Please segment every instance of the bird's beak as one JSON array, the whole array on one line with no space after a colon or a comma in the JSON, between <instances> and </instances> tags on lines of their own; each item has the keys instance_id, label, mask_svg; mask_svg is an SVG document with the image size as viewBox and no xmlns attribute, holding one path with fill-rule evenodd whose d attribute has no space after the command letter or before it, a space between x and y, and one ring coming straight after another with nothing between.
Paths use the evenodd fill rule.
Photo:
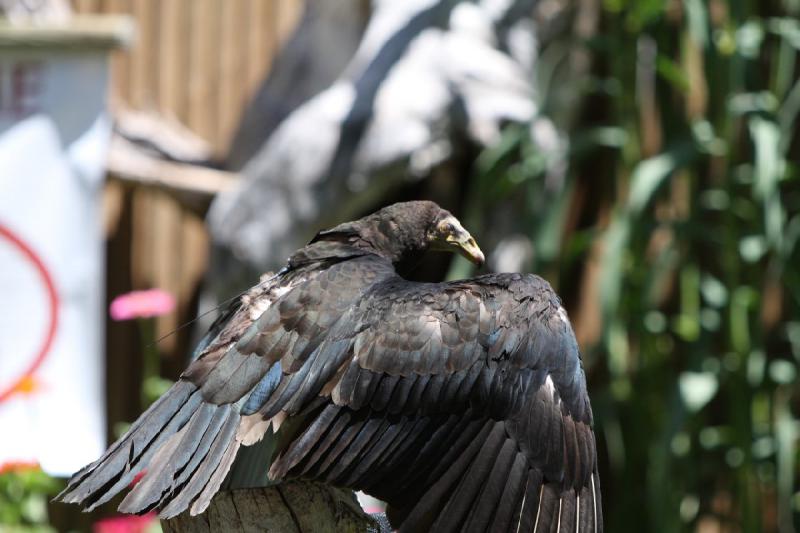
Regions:
<instances>
[{"instance_id":1,"label":"bird's beak","mask_svg":"<svg viewBox=\"0 0 800 533\"><path fill-rule=\"evenodd\" d=\"M474 238L465 230L457 235L448 236L447 241L452 245L456 246L459 253L471 262L480 267L485 263L485 256L478 246Z\"/></svg>"}]
</instances>

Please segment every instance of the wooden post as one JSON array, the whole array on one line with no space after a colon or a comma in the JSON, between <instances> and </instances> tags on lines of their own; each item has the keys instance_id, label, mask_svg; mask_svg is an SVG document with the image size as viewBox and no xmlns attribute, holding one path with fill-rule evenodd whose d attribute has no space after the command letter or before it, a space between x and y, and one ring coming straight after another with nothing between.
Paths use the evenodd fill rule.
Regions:
<instances>
[{"instance_id":1,"label":"wooden post","mask_svg":"<svg viewBox=\"0 0 800 533\"><path fill-rule=\"evenodd\" d=\"M164 533L209 533L215 531L302 533L362 533L381 530L375 521L361 509L353 492L316 482L294 481L271 487L232 490L218 493L204 513L194 516L184 513L172 519L160 521Z\"/></svg>"}]
</instances>

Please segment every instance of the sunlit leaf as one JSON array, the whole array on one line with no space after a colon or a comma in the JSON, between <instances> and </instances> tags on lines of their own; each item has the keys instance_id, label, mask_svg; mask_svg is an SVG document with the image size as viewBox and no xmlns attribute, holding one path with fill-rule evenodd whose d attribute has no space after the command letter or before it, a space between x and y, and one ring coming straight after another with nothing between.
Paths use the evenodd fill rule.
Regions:
<instances>
[{"instance_id":1,"label":"sunlit leaf","mask_svg":"<svg viewBox=\"0 0 800 533\"><path fill-rule=\"evenodd\" d=\"M715 307L722 307L727 303L728 297L728 291L724 284L712 275L706 273L701 277L700 288L702 295L706 302Z\"/></svg>"},{"instance_id":2,"label":"sunlit leaf","mask_svg":"<svg viewBox=\"0 0 800 533\"><path fill-rule=\"evenodd\" d=\"M800 50L800 21L794 18L787 17L777 18L777 17L769 20L767 26L770 31L782 37L795 48Z\"/></svg>"},{"instance_id":3,"label":"sunlit leaf","mask_svg":"<svg viewBox=\"0 0 800 533\"><path fill-rule=\"evenodd\" d=\"M657 190L669 176L695 154L689 143L683 143L668 151L643 161L636 166L631 177L631 188L628 201L628 207L631 213L635 215L641 212L650 201Z\"/></svg>"},{"instance_id":4,"label":"sunlit leaf","mask_svg":"<svg viewBox=\"0 0 800 533\"><path fill-rule=\"evenodd\" d=\"M759 261L767 251L767 244L765 238L760 235L751 235L741 239L739 245L739 253L744 260L753 263Z\"/></svg>"},{"instance_id":5,"label":"sunlit leaf","mask_svg":"<svg viewBox=\"0 0 800 533\"><path fill-rule=\"evenodd\" d=\"M784 360L775 360L770 363L769 368L769 374L771 379L777 383L784 384L789 384L794 382L797 375L797 370L795 366L792 362Z\"/></svg>"},{"instance_id":6,"label":"sunlit leaf","mask_svg":"<svg viewBox=\"0 0 800 533\"><path fill-rule=\"evenodd\" d=\"M709 372L683 372L679 377L679 387L682 399L687 408L691 411L698 411L704 407L715 395L719 386L717 376Z\"/></svg>"},{"instance_id":7,"label":"sunlit leaf","mask_svg":"<svg viewBox=\"0 0 800 533\"><path fill-rule=\"evenodd\" d=\"M780 131L777 124L758 115L754 115L749 119L748 123L755 147L756 152L755 167L756 176L755 189L756 194L763 198L776 189L778 180L782 177L785 164L779 152Z\"/></svg>"},{"instance_id":8,"label":"sunlit leaf","mask_svg":"<svg viewBox=\"0 0 800 533\"><path fill-rule=\"evenodd\" d=\"M756 58L759 54L764 37L764 30L762 24L757 21L748 21L739 28L734 35L739 53L744 57L750 59Z\"/></svg>"},{"instance_id":9,"label":"sunlit leaf","mask_svg":"<svg viewBox=\"0 0 800 533\"><path fill-rule=\"evenodd\" d=\"M735 115L742 115L751 113L764 112L771 113L778 109L779 102L771 92L767 91L762 91L758 92L753 92L734 94L729 97L728 103L728 107L731 113Z\"/></svg>"}]
</instances>

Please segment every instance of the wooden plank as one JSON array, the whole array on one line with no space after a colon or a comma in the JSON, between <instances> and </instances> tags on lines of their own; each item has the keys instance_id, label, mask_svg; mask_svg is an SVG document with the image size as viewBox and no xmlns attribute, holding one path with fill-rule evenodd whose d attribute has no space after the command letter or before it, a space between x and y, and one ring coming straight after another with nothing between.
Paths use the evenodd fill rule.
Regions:
<instances>
[{"instance_id":1,"label":"wooden plank","mask_svg":"<svg viewBox=\"0 0 800 533\"><path fill-rule=\"evenodd\" d=\"M220 148L215 143L218 122L216 100L219 81L218 72L219 42L219 2L212 0L196 0L192 3L191 16L192 20L189 83L189 101L188 126L194 131L214 144L215 150Z\"/></svg>"},{"instance_id":2,"label":"wooden plank","mask_svg":"<svg viewBox=\"0 0 800 533\"><path fill-rule=\"evenodd\" d=\"M151 287L152 277L149 261L152 256L151 224L152 218L152 200L154 192L150 189L142 188L133 189L132 208L131 269L131 281L133 289L142 289Z\"/></svg>"},{"instance_id":3,"label":"wooden plank","mask_svg":"<svg viewBox=\"0 0 800 533\"><path fill-rule=\"evenodd\" d=\"M182 261L180 294L182 299L189 301L194 297L197 287L202 280L208 267L209 255L209 238L204 219L184 209L183 215L181 251Z\"/></svg>"},{"instance_id":4,"label":"wooden plank","mask_svg":"<svg viewBox=\"0 0 800 533\"><path fill-rule=\"evenodd\" d=\"M130 102L135 108L146 109L155 107L157 100L158 67L160 62L158 55L159 45L158 38L159 34L158 30L159 24L157 6L150 0L133 0L133 12L139 26L139 33L136 45L132 51L131 56Z\"/></svg>"},{"instance_id":5,"label":"wooden plank","mask_svg":"<svg viewBox=\"0 0 800 533\"><path fill-rule=\"evenodd\" d=\"M178 314L181 308L181 304L179 292L181 274L176 268L180 262L181 235L182 229L181 224L182 214L181 209L177 202L167 194L161 191L156 191L153 197L153 230L151 236L153 240L151 265L152 271L153 286L165 290L174 295L179 306L174 312L159 316L156 321L156 339L163 337L175 329L178 324ZM175 335L170 335L158 343L158 349L160 353L170 353L175 351L177 339Z\"/></svg>"},{"instance_id":6,"label":"wooden plank","mask_svg":"<svg viewBox=\"0 0 800 533\"><path fill-rule=\"evenodd\" d=\"M131 95L130 87L131 71L131 50L122 51L118 50L112 54L111 67L111 101L113 106L118 107L129 103ZM132 14L132 7L131 0L104 0L101 9L106 13L111 13ZM140 38L140 22L136 21L137 26L134 47Z\"/></svg>"},{"instance_id":7,"label":"wooden plank","mask_svg":"<svg viewBox=\"0 0 800 533\"><path fill-rule=\"evenodd\" d=\"M73 5L73 9L75 13L98 13L100 6L100 0L75 0Z\"/></svg>"},{"instance_id":8,"label":"wooden plank","mask_svg":"<svg viewBox=\"0 0 800 533\"><path fill-rule=\"evenodd\" d=\"M299 22L303 9L303 3L298 0L277 2L276 25L274 28L279 49L291 35Z\"/></svg>"},{"instance_id":9,"label":"wooden plank","mask_svg":"<svg viewBox=\"0 0 800 533\"><path fill-rule=\"evenodd\" d=\"M238 121L242 109L245 90L244 81L246 77L245 61L246 57L246 34L242 30L245 26L246 6L242 0L237 0L223 4L221 22L220 65L220 81L217 101L219 122L215 142L221 149L226 149Z\"/></svg>"},{"instance_id":10,"label":"wooden plank","mask_svg":"<svg viewBox=\"0 0 800 533\"><path fill-rule=\"evenodd\" d=\"M176 0L158 3L160 15L159 35L158 39L159 45L158 54L160 58L158 84L158 108L163 113L178 116L184 115L185 95L185 78L189 69L184 57L188 33L188 29L184 15L186 7L184 2Z\"/></svg>"},{"instance_id":11,"label":"wooden plank","mask_svg":"<svg viewBox=\"0 0 800 533\"><path fill-rule=\"evenodd\" d=\"M275 33L272 26L274 21L273 13L275 2L266 2L262 0L250 0L248 4L247 33L248 37L246 66L247 72L247 86L246 99L251 99L264 77L272 61L275 39Z\"/></svg>"}]
</instances>

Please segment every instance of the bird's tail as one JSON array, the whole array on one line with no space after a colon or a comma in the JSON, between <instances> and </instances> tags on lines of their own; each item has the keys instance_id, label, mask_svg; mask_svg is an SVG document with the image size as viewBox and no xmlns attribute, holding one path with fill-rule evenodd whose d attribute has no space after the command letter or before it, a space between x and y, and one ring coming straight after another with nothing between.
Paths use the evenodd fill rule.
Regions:
<instances>
[{"instance_id":1,"label":"bird's tail","mask_svg":"<svg viewBox=\"0 0 800 533\"><path fill-rule=\"evenodd\" d=\"M218 489L237 453L239 443L235 437L241 417L233 404L217 405L204 402L200 392L192 383L179 381L135 422L126 434L116 442L97 460L76 473L56 499L64 502L81 504L89 511L106 502L130 484L146 467L147 473L121 503L120 511L130 513L143 513L155 508L161 509L161 517L169 518L189 509L193 515L202 512Z\"/></svg>"}]
</instances>

